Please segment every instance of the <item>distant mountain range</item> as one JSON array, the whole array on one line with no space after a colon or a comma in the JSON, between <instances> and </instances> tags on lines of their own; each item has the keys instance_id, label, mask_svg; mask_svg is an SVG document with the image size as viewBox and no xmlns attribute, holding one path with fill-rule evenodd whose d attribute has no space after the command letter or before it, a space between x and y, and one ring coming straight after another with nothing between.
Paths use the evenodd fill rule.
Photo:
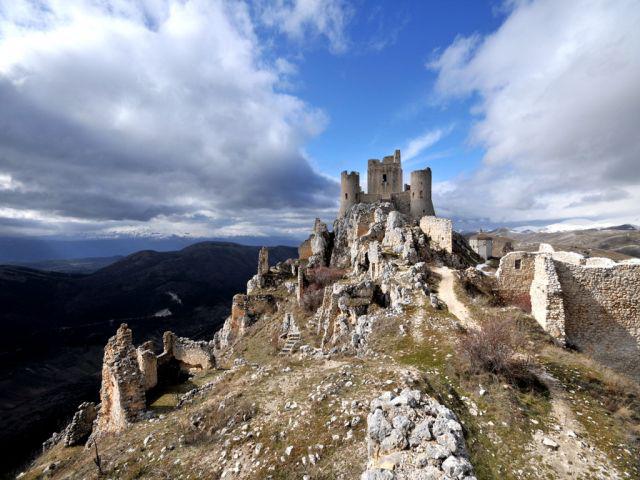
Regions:
<instances>
[{"instance_id":1,"label":"distant mountain range","mask_svg":"<svg viewBox=\"0 0 640 480\"><path fill-rule=\"evenodd\" d=\"M510 242L514 249L527 250L536 250L540 243L549 243L557 249L573 251L591 256L604 256L617 261L632 257L640 258L640 231L635 225L625 224L611 227L547 232L542 230L536 231L529 230L517 231L507 228L502 228L487 232L494 237L494 256L500 256L506 242Z\"/></svg>"},{"instance_id":2,"label":"distant mountain range","mask_svg":"<svg viewBox=\"0 0 640 480\"><path fill-rule=\"evenodd\" d=\"M205 241L211 241L223 243L234 243L253 246L275 246L280 245L297 246L301 241L292 237L265 237L249 236L235 237L231 240L218 238L197 238L185 236L141 236L137 237L122 236L110 238L71 239L54 237L0 237L0 264L21 264L55 260L71 260L91 258L123 256L143 250L168 251L180 250L191 245Z\"/></svg>"},{"instance_id":3,"label":"distant mountain range","mask_svg":"<svg viewBox=\"0 0 640 480\"><path fill-rule=\"evenodd\" d=\"M38 270L45 271L63 273L68 273L89 274L97 271L122 259L124 257L119 255L110 257L95 257L71 259L63 259L43 260L35 262L16 262L10 264Z\"/></svg>"},{"instance_id":4,"label":"distant mountain range","mask_svg":"<svg viewBox=\"0 0 640 480\"><path fill-rule=\"evenodd\" d=\"M141 251L120 259L101 259L111 264L90 274L45 271L14 265L0 265L0 325L4 334L0 337L0 450L6 459L25 460L24 453L36 448L58 425L54 419L71 415L80 401L97 399L102 351L107 339L122 321L133 327L137 343L152 337L160 342L162 333L167 329L194 338L210 339L229 313L233 293L245 290L247 280L257 271L258 247L225 242L202 242L171 252ZM295 247L270 247L270 263L298 256ZM58 269L75 264L59 261Z\"/></svg>"}]
</instances>

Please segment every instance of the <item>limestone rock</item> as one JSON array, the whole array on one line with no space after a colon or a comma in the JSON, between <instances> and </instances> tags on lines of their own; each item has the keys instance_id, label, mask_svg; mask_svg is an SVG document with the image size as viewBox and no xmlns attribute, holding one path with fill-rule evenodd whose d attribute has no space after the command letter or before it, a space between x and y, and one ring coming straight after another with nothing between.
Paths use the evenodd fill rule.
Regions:
<instances>
[{"instance_id":1,"label":"limestone rock","mask_svg":"<svg viewBox=\"0 0 640 480\"><path fill-rule=\"evenodd\" d=\"M92 432L94 422L98 415L97 405L93 402L83 402L78 408L71 421L65 430L63 439L65 447L69 447L79 445L85 442Z\"/></svg>"},{"instance_id":2,"label":"limestone rock","mask_svg":"<svg viewBox=\"0 0 640 480\"><path fill-rule=\"evenodd\" d=\"M453 412L433 399L416 390L406 388L398 395L388 391L371 401L367 432L368 467L362 475L361 479L391 478L399 480L428 479L472 479L473 467L468 460L461 426Z\"/></svg>"},{"instance_id":3,"label":"limestone rock","mask_svg":"<svg viewBox=\"0 0 640 480\"><path fill-rule=\"evenodd\" d=\"M92 432L95 419L96 419L98 411L96 404L92 402L83 402L78 408L71 421L64 430L58 433L54 433L47 441L43 443L43 450L47 450L57 444L62 442L65 447L70 447L82 444L88 439Z\"/></svg>"}]
</instances>

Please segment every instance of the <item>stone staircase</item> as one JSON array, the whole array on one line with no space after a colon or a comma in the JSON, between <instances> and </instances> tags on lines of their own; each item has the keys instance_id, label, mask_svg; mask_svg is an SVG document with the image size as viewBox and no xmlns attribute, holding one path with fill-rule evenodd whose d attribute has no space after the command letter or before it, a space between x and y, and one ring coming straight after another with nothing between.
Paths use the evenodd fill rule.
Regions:
<instances>
[{"instance_id":1,"label":"stone staircase","mask_svg":"<svg viewBox=\"0 0 640 480\"><path fill-rule=\"evenodd\" d=\"M286 355L290 355L294 350L296 346L301 340L301 333L297 330L288 331L285 343L279 354L283 356Z\"/></svg>"}]
</instances>

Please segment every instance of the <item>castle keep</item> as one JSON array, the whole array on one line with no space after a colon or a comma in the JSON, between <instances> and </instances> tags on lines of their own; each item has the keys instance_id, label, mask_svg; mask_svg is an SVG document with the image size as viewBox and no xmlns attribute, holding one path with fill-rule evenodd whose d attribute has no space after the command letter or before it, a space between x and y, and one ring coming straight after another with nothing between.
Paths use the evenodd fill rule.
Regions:
<instances>
[{"instance_id":1,"label":"castle keep","mask_svg":"<svg viewBox=\"0 0 640 480\"><path fill-rule=\"evenodd\" d=\"M367 193L361 191L359 173L343 171L341 175L341 191L339 216L343 217L351 206L360 203L374 203L384 201L391 202L399 212L409 215L417 220L424 216L435 216L431 195L431 168L411 172L410 185L403 184L403 176L400 150L396 150L394 155L385 156L382 161L373 158L368 161L367 184Z\"/></svg>"}]
</instances>

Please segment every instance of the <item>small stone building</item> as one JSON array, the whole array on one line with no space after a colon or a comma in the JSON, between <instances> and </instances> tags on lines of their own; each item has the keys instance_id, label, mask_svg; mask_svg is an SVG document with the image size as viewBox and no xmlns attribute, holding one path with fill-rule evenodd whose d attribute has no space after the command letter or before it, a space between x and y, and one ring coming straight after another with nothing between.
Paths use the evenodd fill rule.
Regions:
<instances>
[{"instance_id":1,"label":"small stone building","mask_svg":"<svg viewBox=\"0 0 640 480\"><path fill-rule=\"evenodd\" d=\"M469 243L472 249L481 257L485 260L487 260L492 257L493 245L493 241L492 237L484 233L480 232L480 233L470 236Z\"/></svg>"}]
</instances>

